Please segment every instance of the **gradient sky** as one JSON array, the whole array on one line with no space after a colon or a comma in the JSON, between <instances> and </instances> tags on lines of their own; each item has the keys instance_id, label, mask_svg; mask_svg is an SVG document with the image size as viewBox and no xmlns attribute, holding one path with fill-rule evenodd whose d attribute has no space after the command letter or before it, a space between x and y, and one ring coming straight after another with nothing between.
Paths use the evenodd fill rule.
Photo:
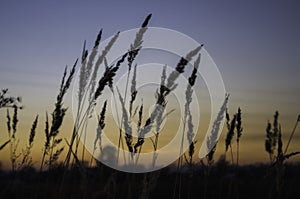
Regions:
<instances>
[{"instance_id":1,"label":"gradient sky","mask_svg":"<svg viewBox=\"0 0 300 199\"><path fill-rule=\"evenodd\" d=\"M231 95L229 107L230 112L234 113L239 105L243 109L244 131L243 143L246 147L241 149L244 154L243 160L247 163L267 160L268 156L263 150L266 122L272 119L275 110L280 110L280 119L285 137L288 136L300 111L300 37L300 2L296 0L280 1L272 0L230 1L181 1L177 0L161 1L155 0L107 1L93 0L81 1L75 0L56 1L31 1L2 0L0 8L0 88L9 88L10 94L22 96L25 109L20 122L28 133L35 114L44 115L45 111L51 111L65 64L72 65L81 52L83 41L87 39L87 44L90 49L100 28L104 30L103 35L105 39L117 32L139 27L145 16L149 13L153 14L150 26L174 29L191 37L200 43L204 43L206 48L216 63L223 77L226 89ZM5 111L1 110L0 143L4 142L6 134L5 125ZM299 128L296 137L290 149L300 150ZM66 99L66 107L71 104L70 94ZM40 122L42 130L45 118L41 116ZM37 139L43 143L43 135L38 135ZM6 152L1 152L0 157L6 156ZM69 113L67 121L72 121ZM38 154L42 149L35 149ZM300 160L298 156L293 160ZM222 145L219 151L223 151Z\"/></svg>"}]
</instances>

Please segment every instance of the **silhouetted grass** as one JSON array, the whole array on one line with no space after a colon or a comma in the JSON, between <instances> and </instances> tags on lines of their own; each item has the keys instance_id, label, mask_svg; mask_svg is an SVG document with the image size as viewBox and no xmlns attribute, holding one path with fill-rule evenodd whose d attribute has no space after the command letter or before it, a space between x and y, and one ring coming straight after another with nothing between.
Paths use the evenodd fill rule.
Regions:
<instances>
[{"instance_id":1,"label":"silhouetted grass","mask_svg":"<svg viewBox=\"0 0 300 199\"><path fill-rule=\"evenodd\" d=\"M299 151L288 152L289 145L292 141L300 119L299 115L284 150L283 134L279 120L279 111L275 112L273 123L268 121L266 130L265 149L270 158L270 165L239 165L240 139L244 131L243 126L242 112L240 107L231 119L227 109L229 95L226 95L217 117L214 122L210 137L205 138L205 145L211 151L198 163L193 159L196 145L191 105L193 92L200 62L200 51L203 45L191 50L185 57L181 57L174 69L167 76L166 65L162 69L160 85L155 93L155 105L149 117L146 117L143 100L139 106L134 105L138 94L137 85L138 67L135 61L138 54L142 48L143 38L152 15L150 13L143 22L127 52L122 55L115 63L109 65L106 59L107 55L119 36L119 32L115 34L97 57L102 36L102 28L98 34L90 54L86 48L86 41L81 56L78 97L78 107L74 127L69 140L60 136L60 129L63 124L67 109L63 105L64 98L71 85L78 59L68 74L66 66L61 82L53 111L50 116L46 112L44 136L45 140L39 172L35 170L37 160L32 160L31 154L37 133L38 115L34 120L29 135L28 141L23 151L19 152L19 142L17 130L19 121L18 112L21 108L21 97L7 97L8 89L0 91L0 108L7 108L6 117L6 123L8 134L8 140L1 141L0 150L5 150L9 148L11 171L0 171L0 198L144 198L209 198L283 198L300 197L300 192L298 188L300 181L300 164L287 164L287 159L300 153ZM114 78L117 74L122 64L128 66L126 87L124 95L117 89L121 110L117 110L117 114L121 113L118 142L118 149L123 149L123 139L130 154L129 160L130 166L138 165L139 156L145 141L151 142L153 146L152 166L155 167L159 148L159 137L163 122L173 110L165 113L168 97L178 86L178 77L184 73L188 64L196 56L198 56L189 77L185 93L186 100L183 121L184 125L180 150L184 155L177 161L177 167L173 164L161 170L144 174L132 174L120 172L110 168L95 159L96 165L91 164L94 160L92 156L89 164L84 164L85 158L83 149L81 160L78 156L78 148L81 136L86 136L88 120L107 85L115 97ZM93 149L93 154L98 149L102 154L102 147L101 138L104 127L108 104L105 98L98 119ZM225 153L216 162L214 154L218 149L217 138L223 119L226 119L227 131L225 142ZM137 117L137 138L133 137L133 130L132 121L133 117ZM232 146L234 136L236 136L236 164L235 164ZM106 67L101 77L97 76L99 68L102 64ZM130 77L131 81L129 105L126 100ZM64 149L64 140L68 150L64 159L60 158ZM231 165L226 160L226 153L230 149L231 154ZM188 151L183 151L183 144L186 140L189 145ZM144 137L151 131L155 132L153 136L149 138ZM88 102L88 108L84 107L84 102ZM116 161L120 159L118 150ZM182 164L184 156L187 164ZM11 117L10 109L14 110ZM124 137L122 130L124 126Z\"/></svg>"},{"instance_id":2,"label":"silhouetted grass","mask_svg":"<svg viewBox=\"0 0 300 199\"><path fill-rule=\"evenodd\" d=\"M24 151L23 152L23 156L22 161L19 167L20 168L27 167L31 167L32 165L32 158L30 156L31 150L33 146L34 140L36 134L36 130L38 121L38 115L37 115L32 125L30 132L28 141L28 145Z\"/></svg>"}]
</instances>

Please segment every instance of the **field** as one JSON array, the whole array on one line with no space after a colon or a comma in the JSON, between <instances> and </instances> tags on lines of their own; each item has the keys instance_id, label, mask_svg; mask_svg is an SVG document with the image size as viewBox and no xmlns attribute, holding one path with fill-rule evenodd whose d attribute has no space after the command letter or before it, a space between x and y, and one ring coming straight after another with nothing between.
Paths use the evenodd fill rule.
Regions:
<instances>
[{"instance_id":1,"label":"field","mask_svg":"<svg viewBox=\"0 0 300 199\"><path fill-rule=\"evenodd\" d=\"M142 23L127 51L111 64L105 59L121 33L116 33L107 43L102 51L98 50L102 36L102 30L99 31L92 50L88 52L85 42L81 58L76 60L73 66L70 70L66 67L59 87L54 109L50 114L46 113L46 120L41 122L38 114L33 121L28 138L25 146L19 146L19 131L18 127L20 110L24 112L21 97L9 96L8 89L3 89L0 93L0 109L6 109L6 123L8 135L7 140L0 140L0 150L8 150L11 169L0 170L0 198L169 198L295 198L300 196L300 163L287 163L286 160L300 153L296 151L290 152L289 147L300 121L300 115L296 118L296 122L287 142L283 143L279 112L275 111L272 121L267 122L263 153L269 156L269 162L262 164L240 165L240 141L243 137L244 130L243 123L243 114L245 110L238 109L232 116L229 112L227 106L230 99L229 94L224 95L222 99L212 126L211 132L201 141L205 155L200 160L195 151L198 143L194 138L196 133L195 126L193 97L194 87L196 81L201 60L203 44L192 49L179 59L177 64L170 73L165 66L158 72L160 80L159 86L153 94L156 100L152 109L146 106L146 101L140 100L137 79L139 68L135 61L142 48L145 34L152 16L150 13ZM188 77L184 92L184 108L183 115L179 116L183 123L180 138L177 147L179 154L172 164L164 168L157 168L163 148L159 146L164 120L172 114L174 110L169 108L170 95L180 86L179 77L184 74ZM116 146L116 157L105 151L104 131L108 128L107 116L109 100L102 99L106 90L110 91L117 105L118 119ZM64 99L74 80L76 71L79 71L75 117L73 128L69 137L61 137L61 131L68 108L64 106ZM37 127L39 123L44 123L44 142L40 160L34 160L31 153L34 146ZM218 138L221 132L222 124L226 130L225 151L218 159L214 156L219 142ZM116 86L114 81L121 67L126 67L128 76L123 90ZM91 138L88 133L89 127L94 129L91 159L85 150L79 147L82 142L85 147ZM139 162L149 150L151 155L148 163ZM90 122L96 108L100 110L94 122ZM127 166L122 168L115 162L124 161ZM104 165L103 163L117 165L114 169ZM102 74L99 78L99 66L104 69ZM192 70L187 69L191 61L193 66ZM139 163L144 163L150 168L140 166ZM145 113L149 109L150 114Z\"/></svg>"}]
</instances>

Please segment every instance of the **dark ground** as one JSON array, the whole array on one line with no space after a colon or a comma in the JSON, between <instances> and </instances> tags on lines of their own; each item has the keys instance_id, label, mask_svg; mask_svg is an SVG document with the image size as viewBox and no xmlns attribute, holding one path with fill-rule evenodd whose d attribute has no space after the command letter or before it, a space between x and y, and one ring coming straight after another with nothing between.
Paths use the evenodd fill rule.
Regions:
<instances>
[{"instance_id":1,"label":"dark ground","mask_svg":"<svg viewBox=\"0 0 300 199\"><path fill-rule=\"evenodd\" d=\"M94 168L86 168L82 169L76 168L66 171L61 166L41 173L31 168L25 169L15 173L0 171L0 198L118 198L128 198L132 199L139 198L146 196L150 198L173 198L174 193L176 198L218 198L222 199L243 198L255 199L264 198L300 198L300 163L284 165L284 170L278 170L276 166L272 167L268 165L253 165L236 167L225 164L216 164L211 167L198 165L193 168L183 167L180 173L175 168L171 166L156 172L145 174L129 174L113 170L102 165Z\"/></svg>"}]
</instances>

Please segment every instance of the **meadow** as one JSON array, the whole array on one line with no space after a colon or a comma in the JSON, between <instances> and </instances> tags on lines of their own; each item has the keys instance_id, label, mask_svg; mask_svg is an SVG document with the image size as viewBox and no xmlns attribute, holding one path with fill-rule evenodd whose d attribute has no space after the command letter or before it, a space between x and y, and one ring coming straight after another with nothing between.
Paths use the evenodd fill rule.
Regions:
<instances>
[{"instance_id":1,"label":"meadow","mask_svg":"<svg viewBox=\"0 0 300 199\"><path fill-rule=\"evenodd\" d=\"M296 188L300 185L300 164L294 163L285 163L288 159L299 154L299 151L290 151L289 147L297 130L300 116L295 116L295 125L287 141L283 143L279 112L274 110L273 121L266 121L264 153L269 157L269 162L264 164L240 165L240 141L243 137L244 130L243 123L243 111L240 107L233 115L228 112L227 105L230 100L229 94L225 95L211 133L205 144L209 148L209 152L204 158L199 160L195 150L199 141L194 139L195 133L192 106L194 87L198 74L198 68L201 61L201 53L202 45L187 52L185 57L181 57L173 71L168 73L166 67L156 73L160 75L160 85L153 94L156 100L148 116L145 110L150 108L142 101L138 101L139 92L137 88L138 65L135 61L143 45L143 38L151 18L151 14L146 17L126 53L120 56L116 61L109 63L106 58L119 36L119 32L115 34L101 52L99 48L102 37L102 29L98 34L92 49L88 51L84 42L81 58L76 60L71 69L65 68L59 87L53 111L46 114L46 121L40 121L39 114L35 116L30 129L26 146L19 146L18 134L23 130L18 130L19 114L23 110L21 97L10 96L8 89L3 89L0 93L0 109L6 109L7 140L0 140L0 150L8 150L11 170L0 170L0 198L159 198L288 198L300 196L300 190ZM107 121L108 101L102 98L105 91L109 90L119 107L118 124L115 143L118 150L115 157L107 157L117 162L124 158L128 163L129 170L133 171L137 168L139 159L145 151L150 151L152 155L149 161L154 169L157 164L157 157L161 148L159 145L164 121L174 111L168 107L169 98L181 82L177 80L183 73L188 74L185 95L184 113L180 118L183 122L182 141L178 148L180 155L177 161L167 167L152 172L138 173L129 173L116 170L103 164L101 154L106 153L102 142L104 130L108 128ZM68 137L61 137L61 131L68 108L63 105L66 94L70 91L77 70L79 74L77 105L73 129ZM97 110L97 120L93 137L93 150L88 154L87 150L79 148L81 141L84 145L88 138L88 128L91 124L90 119ZM40 160L34 160L31 153L35 142L36 133L44 133L44 142ZM114 79L117 75L121 67L126 67L128 76L126 77L125 94L116 86ZM225 146L220 147L217 138L222 121L226 130ZM217 160L214 153L224 147L222 154ZM44 132L38 132L36 127L44 123ZM187 65L194 59L193 70L188 70ZM103 74L99 76L99 67L104 68ZM188 149L184 151L184 143L188 145ZM148 137L149 132L154 135Z\"/></svg>"}]
</instances>

